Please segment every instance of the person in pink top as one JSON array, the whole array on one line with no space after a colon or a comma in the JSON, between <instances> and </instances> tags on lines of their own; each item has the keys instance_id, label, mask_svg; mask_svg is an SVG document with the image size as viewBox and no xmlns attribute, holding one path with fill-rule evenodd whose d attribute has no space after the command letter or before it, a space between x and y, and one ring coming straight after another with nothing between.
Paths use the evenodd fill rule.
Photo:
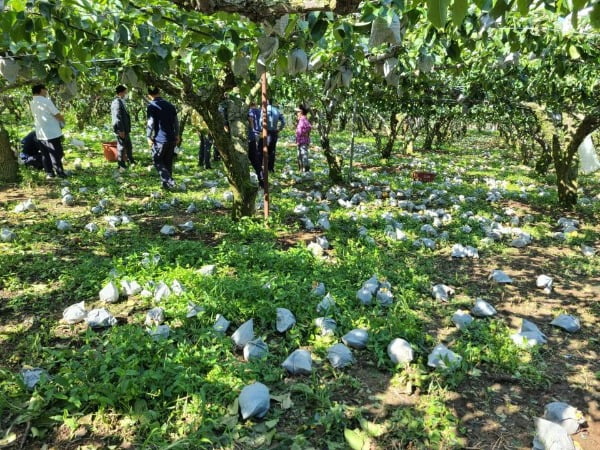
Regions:
<instances>
[{"instance_id":1,"label":"person in pink top","mask_svg":"<svg viewBox=\"0 0 600 450\"><path fill-rule=\"evenodd\" d=\"M299 170L306 172L310 171L310 166L308 156L308 150L310 143L310 134L312 127L307 117L308 109L305 105L300 105L296 110L298 122L296 129L296 142L298 146L298 162Z\"/></svg>"}]
</instances>

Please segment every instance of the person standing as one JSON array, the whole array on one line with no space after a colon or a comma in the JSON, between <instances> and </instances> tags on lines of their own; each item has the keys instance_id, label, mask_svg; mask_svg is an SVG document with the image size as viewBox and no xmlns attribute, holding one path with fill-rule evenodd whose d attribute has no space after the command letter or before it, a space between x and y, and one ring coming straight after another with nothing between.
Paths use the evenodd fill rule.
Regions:
<instances>
[{"instance_id":1,"label":"person standing","mask_svg":"<svg viewBox=\"0 0 600 450\"><path fill-rule=\"evenodd\" d=\"M259 143L262 131L262 125L260 121L261 113L261 109L256 107L256 103L251 101L248 112L248 155L249 159L258 179L260 187L264 187L264 184L262 174L262 147L259 146Z\"/></svg>"},{"instance_id":2,"label":"person standing","mask_svg":"<svg viewBox=\"0 0 600 450\"><path fill-rule=\"evenodd\" d=\"M310 165L308 157L308 150L310 143L310 134L312 127L307 117L308 110L306 106L300 105L296 110L298 121L296 129L296 142L298 146L298 166L300 171L306 172L310 171Z\"/></svg>"},{"instance_id":3,"label":"person standing","mask_svg":"<svg viewBox=\"0 0 600 450\"><path fill-rule=\"evenodd\" d=\"M202 129L199 133L199 157L198 162L199 166L205 169L211 169L211 149L213 144L213 140L210 135L207 129Z\"/></svg>"},{"instance_id":4,"label":"person standing","mask_svg":"<svg viewBox=\"0 0 600 450\"><path fill-rule=\"evenodd\" d=\"M172 176L173 161L175 152L175 148L179 141L179 124L175 107L169 102L163 99L158 88L148 87L148 94L150 102L147 108L147 134L148 143L152 150L153 159L154 165L160 177L163 189L174 189L176 186Z\"/></svg>"},{"instance_id":5,"label":"person standing","mask_svg":"<svg viewBox=\"0 0 600 450\"><path fill-rule=\"evenodd\" d=\"M268 164L268 168L269 172L273 173L275 164L276 148L279 132L285 127L285 120L282 114L278 108L274 106L274 100L269 98L267 108L267 143L269 159ZM262 138L259 142L259 148L263 148ZM263 120L262 112L260 122L262 127Z\"/></svg>"},{"instance_id":6,"label":"person standing","mask_svg":"<svg viewBox=\"0 0 600 450\"><path fill-rule=\"evenodd\" d=\"M39 148L42 154L42 163L47 179L53 178L57 175L63 178L67 176L64 170L62 160L64 153L62 145L62 128L64 125L64 117L48 97L48 91L45 85L41 84L37 84L32 87L32 91L33 97L30 103L30 108L34 119L35 131L39 144Z\"/></svg>"},{"instance_id":7,"label":"person standing","mask_svg":"<svg viewBox=\"0 0 600 450\"><path fill-rule=\"evenodd\" d=\"M132 153L132 143L130 138L131 126L130 116L127 110L125 102L127 92L127 88L122 85L116 86L116 96L111 105L111 110L112 126L117 138L118 166L121 168L127 168L126 161L131 164L135 164Z\"/></svg>"}]
</instances>

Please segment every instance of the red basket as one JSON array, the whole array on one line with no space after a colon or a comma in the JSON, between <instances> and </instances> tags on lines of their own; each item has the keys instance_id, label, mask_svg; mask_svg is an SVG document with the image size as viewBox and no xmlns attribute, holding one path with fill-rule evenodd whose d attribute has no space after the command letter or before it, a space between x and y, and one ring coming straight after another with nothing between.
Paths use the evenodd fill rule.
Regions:
<instances>
[{"instance_id":1,"label":"red basket","mask_svg":"<svg viewBox=\"0 0 600 450\"><path fill-rule=\"evenodd\" d=\"M434 181L436 174L431 172L418 171L414 171L412 174L412 179L416 181L426 182L430 182Z\"/></svg>"},{"instance_id":2,"label":"red basket","mask_svg":"<svg viewBox=\"0 0 600 450\"><path fill-rule=\"evenodd\" d=\"M102 145L104 156L106 160L110 162L114 162L118 161L118 155L117 144L116 140L111 142L103 142ZM123 157L126 162L127 158L125 153Z\"/></svg>"}]
</instances>

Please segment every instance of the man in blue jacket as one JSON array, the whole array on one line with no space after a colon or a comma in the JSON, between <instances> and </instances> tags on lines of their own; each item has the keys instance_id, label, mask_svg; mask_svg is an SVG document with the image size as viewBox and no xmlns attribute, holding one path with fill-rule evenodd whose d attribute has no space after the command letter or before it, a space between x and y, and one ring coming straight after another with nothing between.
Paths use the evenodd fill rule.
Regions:
<instances>
[{"instance_id":1,"label":"man in blue jacket","mask_svg":"<svg viewBox=\"0 0 600 450\"><path fill-rule=\"evenodd\" d=\"M176 185L172 175L173 161L175 153L175 148L179 142L179 124L175 107L169 102L163 99L160 95L159 89L150 87L148 91L150 102L147 108L147 135L148 143L152 150L154 166L159 174L164 189L174 189Z\"/></svg>"},{"instance_id":2,"label":"man in blue jacket","mask_svg":"<svg viewBox=\"0 0 600 450\"><path fill-rule=\"evenodd\" d=\"M285 127L285 120L283 115L278 108L274 106L274 99L268 99L267 111L267 143L269 160L268 158L268 170L272 173L274 172L276 152L276 144L277 146L279 132ZM263 144L262 138L259 142L259 147L262 152ZM262 128L263 118L261 113L260 123Z\"/></svg>"},{"instance_id":3,"label":"man in blue jacket","mask_svg":"<svg viewBox=\"0 0 600 450\"><path fill-rule=\"evenodd\" d=\"M260 188L264 187L264 184L262 172L262 147L259 147L259 142L261 138L262 128L262 123L260 122L261 114L261 109L257 107L255 102L252 101L249 106L248 115L248 156L252 166L254 169L258 179Z\"/></svg>"}]
</instances>

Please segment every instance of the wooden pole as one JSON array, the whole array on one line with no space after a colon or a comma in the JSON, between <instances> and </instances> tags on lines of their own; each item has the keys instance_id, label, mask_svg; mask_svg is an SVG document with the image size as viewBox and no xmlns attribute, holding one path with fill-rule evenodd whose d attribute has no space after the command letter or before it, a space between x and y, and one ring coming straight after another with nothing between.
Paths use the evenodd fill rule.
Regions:
<instances>
[{"instance_id":1,"label":"wooden pole","mask_svg":"<svg viewBox=\"0 0 600 450\"><path fill-rule=\"evenodd\" d=\"M350 163L348 175L348 181L351 182L352 180L353 164L354 148L356 128L355 120L356 108L356 104L354 101L353 105L352 116L351 115L352 125L351 141L350 154Z\"/></svg>"},{"instance_id":2,"label":"wooden pole","mask_svg":"<svg viewBox=\"0 0 600 450\"><path fill-rule=\"evenodd\" d=\"M268 166L269 158L268 149L267 112L267 80L266 69L261 76L261 83L262 99L261 103L262 115L262 136L263 172L264 194L263 202L264 206L264 219L267 220L269 216L269 191L268 175L269 173Z\"/></svg>"}]
</instances>

